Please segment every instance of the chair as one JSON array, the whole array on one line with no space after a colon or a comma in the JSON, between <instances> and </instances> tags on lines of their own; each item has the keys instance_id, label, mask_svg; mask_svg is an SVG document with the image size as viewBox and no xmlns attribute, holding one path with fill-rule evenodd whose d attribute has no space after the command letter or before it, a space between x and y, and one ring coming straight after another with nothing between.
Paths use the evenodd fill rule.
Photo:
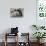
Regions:
<instances>
[{"instance_id":1,"label":"chair","mask_svg":"<svg viewBox=\"0 0 46 46\"><path fill-rule=\"evenodd\" d=\"M5 46L7 46L8 42L7 43L7 38L10 38L12 36L17 36L17 38L14 40L17 40L16 45L17 46L18 46L18 31L18 27L14 28L11 28L11 33L5 33Z\"/></svg>"},{"instance_id":2,"label":"chair","mask_svg":"<svg viewBox=\"0 0 46 46\"><path fill-rule=\"evenodd\" d=\"M5 35L5 46L7 46L8 45L7 38L10 38L10 36L17 36L17 38L15 38L16 42L16 45L14 46L18 46L18 34L12 34L14 35L7 33Z\"/></svg>"},{"instance_id":3,"label":"chair","mask_svg":"<svg viewBox=\"0 0 46 46\"><path fill-rule=\"evenodd\" d=\"M29 33L21 33L22 40L25 39L25 36L27 40L19 43L19 46L30 46L29 37Z\"/></svg>"}]
</instances>

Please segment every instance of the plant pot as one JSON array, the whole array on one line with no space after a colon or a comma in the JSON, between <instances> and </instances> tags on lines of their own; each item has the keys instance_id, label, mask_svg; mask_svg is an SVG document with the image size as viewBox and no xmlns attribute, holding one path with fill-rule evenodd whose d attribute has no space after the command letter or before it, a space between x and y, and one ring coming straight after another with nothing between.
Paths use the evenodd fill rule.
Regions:
<instances>
[{"instance_id":1,"label":"plant pot","mask_svg":"<svg viewBox=\"0 0 46 46\"><path fill-rule=\"evenodd\" d=\"M40 44L43 43L45 39L39 39L36 41Z\"/></svg>"},{"instance_id":2,"label":"plant pot","mask_svg":"<svg viewBox=\"0 0 46 46\"><path fill-rule=\"evenodd\" d=\"M44 40L46 39L40 39L40 43L44 43Z\"/></svg>"},{"instance_id":3,"label":"plant pot","mask_svg":"<svg viewBox=\"0 0 46 46\"><path fill-rule=\"evenodd\" d=\"M37 39L37 43L40 43L40 39Z\"/></svg>"}]
</instances>

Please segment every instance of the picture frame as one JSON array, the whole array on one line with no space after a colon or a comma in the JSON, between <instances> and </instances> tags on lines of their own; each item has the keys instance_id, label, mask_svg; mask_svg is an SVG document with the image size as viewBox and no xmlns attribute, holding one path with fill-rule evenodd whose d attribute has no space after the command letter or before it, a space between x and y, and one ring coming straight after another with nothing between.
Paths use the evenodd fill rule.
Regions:
<instances>
[{"instance_id":1,"label":"picture frame","mask_svg":"<svg viewBox=\"0 0 46 46\"><path fill-rule=\"evenodd\" d=\"M22 17L24 14L23 10L24 12L24 8L10 8L10 16L13 17Z\"/></svg>"}]
</instances>

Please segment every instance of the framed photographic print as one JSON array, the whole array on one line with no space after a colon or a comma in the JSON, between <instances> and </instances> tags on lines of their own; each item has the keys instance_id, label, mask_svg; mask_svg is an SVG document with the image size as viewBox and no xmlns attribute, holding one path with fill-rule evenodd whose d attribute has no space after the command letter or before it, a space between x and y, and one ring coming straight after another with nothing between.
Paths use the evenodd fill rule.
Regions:
<instances>
[{"instance_id":1,"label":"framed photographic print","mask_svg":"<svg viewBox=\"0 0 46 46\"><path fill-rule=\"evenodd\" d=\"M24 9L22 8L10 8L10 16L13 17L22 17L24 13L23 12Z\"/></svg>"}]
</instances>

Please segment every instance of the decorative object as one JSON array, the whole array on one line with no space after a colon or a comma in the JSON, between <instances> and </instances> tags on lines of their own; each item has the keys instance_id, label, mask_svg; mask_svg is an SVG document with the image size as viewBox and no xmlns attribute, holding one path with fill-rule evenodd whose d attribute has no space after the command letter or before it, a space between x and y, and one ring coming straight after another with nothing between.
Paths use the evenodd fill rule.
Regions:
<instances>
[{"instance_id":1,"label":"decorative object","mask_svg":"<svg viewBox=\"0 0 46 46\"><path fill-rule=\"evenodd\" d=\"M23 10L25 9L21 8L10 8L10 13L11 17L22 17L23 15Z\"/></svg>"}]
</instances>

